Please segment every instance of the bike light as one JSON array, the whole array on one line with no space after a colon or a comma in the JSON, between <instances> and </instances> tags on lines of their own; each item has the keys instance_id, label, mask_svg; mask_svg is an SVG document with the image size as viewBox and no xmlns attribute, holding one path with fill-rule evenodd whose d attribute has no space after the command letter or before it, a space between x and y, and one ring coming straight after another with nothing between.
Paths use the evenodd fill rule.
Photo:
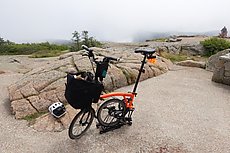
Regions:
<instances>
[{"instance_id":1,"label":"bike light","mask_svg":"<svg viewBox=\"0 0 230 153\"><path fill-rule=\"evenodd\" d=\"M156 63L156 56L152 56L148 58L148 62L153 64Z\"/></svg>"}]
</instances>

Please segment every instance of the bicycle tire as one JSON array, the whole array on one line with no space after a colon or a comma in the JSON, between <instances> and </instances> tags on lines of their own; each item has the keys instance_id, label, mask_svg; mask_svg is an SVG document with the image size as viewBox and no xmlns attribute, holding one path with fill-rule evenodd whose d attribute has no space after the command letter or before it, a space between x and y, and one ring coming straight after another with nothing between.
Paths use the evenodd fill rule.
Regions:
<instances>
[{"instance_id":1,"label":"bicycle tire","mask_svg":"<svg viewBox=\"0 0 230 153\"><path fill-rule=\"evenodd\" d=\"M99 124L103 125L101 126L109 127L116 126L124 117L125 107L126 109L125 104L122 100L118 99L110 99L103 103L99 108L97 113L97 117ZM115 104L117 105L112 105ZM108 119L111 118L110 120Z\"/></svg>"},{"instance_id":2,"label":"bicycle tire","mask_svg":"<svg viewBox=\"0 0 230 153\"><path fill-rule=\"evenodd\" d=\"M87 130L88 130L92 123L95 115L95 112L93 108L91 107L89 110L85 109L81 110L74 118L71 123L69 127L69 129L68 133L70 138L73 139L78 139L83 135L84 135ZM77 131L80 130L80 132L78 133L75 132Z\"/></svg>"}]
</instances>

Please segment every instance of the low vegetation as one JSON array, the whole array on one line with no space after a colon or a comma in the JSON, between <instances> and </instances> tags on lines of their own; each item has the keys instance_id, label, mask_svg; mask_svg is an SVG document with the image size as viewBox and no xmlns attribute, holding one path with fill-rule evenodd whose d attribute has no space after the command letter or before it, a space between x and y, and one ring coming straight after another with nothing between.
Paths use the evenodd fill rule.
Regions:
<instances>
[{"instance_id":1,"label":"low vegetation","mask_svg":"<svg viewBox=\"0 0 230 153\"><path fill-rule=\"evenodd\" d=\"M68 52L68 50L64 51L56 50L40 50L42 51L38 51L34 53L29 56L31 58L39 58L54 57L59 56L67 52Z\"/></svg>"},{"instance_id":2,"label":"low vegetation","mask_svg":"<svg viewBox=\"0 0 230 153\"><path fill-rule=\"evenodd\" d=\"M146 42L152 41L159 42L167 42L165 41L169 38L154 38L156 39L146 40Z\"/></svg>"},{"instance_id":3,"label":"low vegetation","mask_svg":"<svg viewBox=\"0 0 230 153\"><path fill-rule=\"evenodd\" d=\"M68 46L66 45L62 45L50 44L49 42L41 43L29 43L17 44L8 40L6 41L5 42L3 38L0 38L0 55L23 55L38 54L42 52L44 54L46 53L50 55L51 52L55 52L55 53L63 51L68 49Z\"/></svg>"},{"instance_id":4,"label":"low vegetation","mask_svg":"<svg viewBox=\"0 0 230 153\"><path fill-rule=\"evenodd\" d=\"M188 57L188 56L181 54L177 54L171 53L163 52L162 51L161 56L167 59L169 59L173 62L177 62L186 60Z\"/></svg>"},{"instance_id":5,"label":"low vegetation","mask_svg":"<svg viewBox=\"0 0 230 153\"><path fill-rule=\"evenodd\" d=\"M37 113L33 113L35 114L25 116L23 119L27 121L31 124L33 124L35 122L36 118L37 118L47 113L48 112L39 112Z\"/></svg>"},{"instance_id":6,"label":"low vegetation","mask_svg":"<svg viewBox=\"0 0 230 153\"><path fill-rule=\"evenodd\" d=\"M82 32L81 36L76 30L73 34L72 41L74 42L69 46L65 45L61 45L51 44L49 42L39 43L26 43L18 44L14 42L12 42L8 40L4 40L4 39L0 37L0 55L31 55L30 57L34 58L38 58L49 57L58 56L64 53L65 53L66 50L74 51L78 51L82 49L81 47L82 45L86 45L89 47L100 47L103 45L93 37L89 35L88 31L82 31Z\"/></svg>"},{"instance_id":7,"label":"low vegetation","mask_svg":"<svg viewBox=\"0 0 230 153\"><path fill-rule=\"evenodd\" d=\"M217 52L230 48L230 42L225 39L221 38L213 37L212 38L204 40L205 41L201 41L201 43L203 46L205 50L205 54L206 56L210 56L217 53Z\"/></svg>"},{"instance_id":8,"label":"low vegetation","mask_svg":"<svg viewBox=\"0 0 230 153\"><path fill-rule=\"evenodd\" d=\"M196 56L192 55L178 54L163 52L162 51L161 56L167 59L169 59L173 62L178 62L186 60L202 61L205 62L208 60L208 57L204 56Z\"/></svg>"}]
</instances>

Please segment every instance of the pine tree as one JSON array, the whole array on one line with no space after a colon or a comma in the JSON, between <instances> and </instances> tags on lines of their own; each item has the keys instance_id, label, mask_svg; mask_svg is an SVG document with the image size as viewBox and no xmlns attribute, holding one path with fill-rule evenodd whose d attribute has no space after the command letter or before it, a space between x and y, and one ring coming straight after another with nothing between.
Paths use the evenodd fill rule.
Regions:
<instances>
[{"instance_id":1,"label":"pine tree","mask_svg":"<svg viewBox=\"0 0 230 153\"><path fill-rule=\"evenodd\" d=\"M88 31L82 31L82 34L83 44L89 47L91 47L89 43L89 40Z\"/></svg>"},{"instance_id":2,"label":"pine tree","mask_svg":"<svg viewBox=\"0 0 230 153\"><path fill-rule=\"evenodd\" d=\"M74 47L73 45L71 50L73 51L77 51L81 49L81 41L80 34L76 31L75 31L71 34L73 34L72 40L74 41Z\"/></svg>"},{"instance_id":3,"label":"pine tree","mask_svg":"<svg viewBox=\"0 0 230 153\"><path fill-rule=\"evenodd\" d=\"M3 38L1 36L0 39L0 45L6 44L5 43L5 42Z\"/></svg>"}]
</instances>

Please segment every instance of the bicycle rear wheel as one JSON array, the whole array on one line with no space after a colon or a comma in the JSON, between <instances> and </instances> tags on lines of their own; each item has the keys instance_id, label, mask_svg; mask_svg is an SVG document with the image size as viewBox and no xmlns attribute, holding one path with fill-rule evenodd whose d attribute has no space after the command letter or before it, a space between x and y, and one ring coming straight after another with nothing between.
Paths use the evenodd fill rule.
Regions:
<instances>
[{"instance_id":1,"label":"bicycle rear wheel","mask_svg":"<svg viewBox=\"0 0 230 153\"><path fill-rule=\"evenodd\" d=\"M107 127L116 126L124 117L125 107L126 109L125 104L122 100L118 99L110 99L103 103L98 110L97 115L98 122L102 125Z\"/></svg>"},{"instance_id":2,"label":"bicycle rear wheel","mask_svg":"<svg viewBox=\"0 0 230 153\"><path fill-rule=\"evenodd\" d=\"M69 127L69 132L68 130L69 136L72 139L77 139L79 138L88 130L92 123L94 118L95 112L93 108L92 107L89 109L84 109L79 112L74 118L71 123Z\"/></svg>"}]
</instances>

